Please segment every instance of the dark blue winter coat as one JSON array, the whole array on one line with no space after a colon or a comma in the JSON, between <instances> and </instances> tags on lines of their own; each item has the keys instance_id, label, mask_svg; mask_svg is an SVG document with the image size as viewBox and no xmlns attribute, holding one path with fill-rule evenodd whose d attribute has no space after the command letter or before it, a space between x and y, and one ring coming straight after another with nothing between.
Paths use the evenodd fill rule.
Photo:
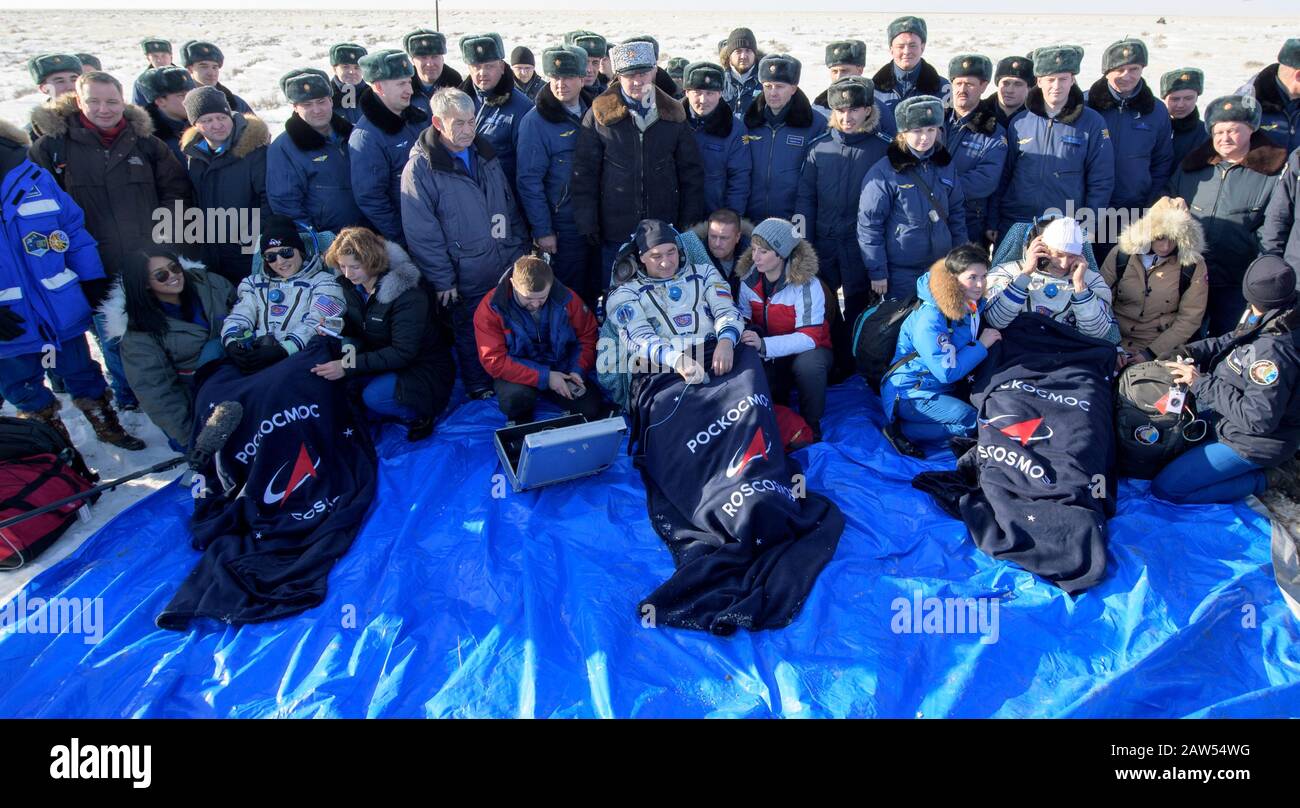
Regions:
<instances>
[{"instance_id":1,"label":"dark blue winter coat","mask_svg":"<svg viewBox=\"0 0 1300 808\"><path fill-rule=\"evenodd\" d=\"M1086 107L1082 91L1073 86L1063 109L1055 119L1047 117L1041 88L1030 89L1023 113L1013 119L1007 133L1009 151L1004 171L1003 192L990 201L990 221L997 221L996 229L1005 234L1013 223L1032 221L1052 208L1065 215L1071 202L1075 211L1084 208L1099 210L1109 205L1115 182L1115 161L1110 138L1100 114Z\"/></svg>"},{"instance_id":2,"label":"dark blue winter coat","mask_svg":"<svg viewBox=\"0 0 1300 808\"><path fill-rule=\"evenodd\" d=\"M195 126L187 131L180 142L187 159L187 168L193 187L196 206L206 211L233 208L243 212L259 209L263 218L270 213L266 191L266 166L269 129L257 116L234 113L235 124L226 148L219 155L212 154ZM252 251L245 252L246 245L251 245L253 233L246 239L228 239L219 244L205 244L203 259L209 269L218 272L236 285L249 274L252 264Z\"/></svg>"},{"instance_id":3,"label":"dark blue winter coat","mask_svg":"<svg viewBox=\"0 0 1300 808\"><path fill-rule=\"evenodd\" d=\"M190 125L187 120L179 120L171 118L160 111L155 104L151 103L143 107L154 124L154 136L160 139L171 149L179 164L185 167L187 160L180 147L180 140Z\"/></svg>"},{"instance_id":4,"label":"dark blue winter coat","mask_svg":"<svg viewBox=\"0 0 1300 808\"><path fill-rule=\"evenodd\" d=\"M361 119L360 97L362 92L368 89L368 85L364 82L354 86L346 85L336 77L330 76L330 85L333 91L332 99L335 113L354 125Z\"/></svg>"},{"instance_id":5,"label":"dark blue winter coat","mask_svg":"<svg viewBox=\"0 0 1300 808\"><path fill-rule=\"evenodd\" d=\"M1263 70L1236 92L1252 95L1259 101L1261 109L1261 130L1289 152L1300 147L1300 99L1290 99L1283 92L1277 78L1279 64L1274 63Z\"/></svg>"},{"instance_id":6,"label":"dark blue winter coat","mask_svg":"<svg viewBox=\"0 0 1300 808\"><path fill-rule=\"evenodd\" d=\"M705 210L710 213L724 206L742 215L748 202L751 188L752 166L744 138L744 128L724 99L720 101L714 110L703 118L696 117L688 103L683 103L704 167L704 190Z\"/></svg>"},{"instance_id":7,"label":"dark blue winter coat","mask_svg":"<svg viewBox=\"0 0 1300 808\"><path fill-rule=\"evenodd\" d=\"M989 228L988 219L989 199L994 195L1002 178L1008 151L1006 131L997 121L995 95L981 101L972 112L959 122L952 111L948 112L944 144L950 154L965 197L966 227L972 238L977 238Z\"/></svg>"},{"instance_id":8,"label":"dark blue winter coat","mask_svg":"<svg viewBox=\"0 0 1300 808\"><path fill-rule=\"evenodd\" d=\"M1159 198L1174 169L1171 121L1165 104L1154 96L1144 79L1140 80L1134 95L1122 101L1116 99L1106 79L1102 78L1093 84L1088 93L1087 103L1090 108L1100 113L1106 124L1115 161L1115 177L1110 206L1120 208L1146 208Z\"/></svg>"},{"instance_id":9,"label":"dark blue winter coat","mask_svg":"<svg viewBox=\"0 0 1300 808\"><path fill-rule=\"evenodd\" d=\"M421 110L426 116L430 114L431 108L431 96L440 89L449 88L459 88L464 78L460 73L444 63L443 69L438 78L432 85L427 85L419 78L418 74L411 77L413 93L410 103Z\"/></svg>"},{"instance_id":10,"label":"dark blue winter coat","mask_svg":"<svg viewBox=\"0 0 1300 808\"><path fill-rule=\"evenodd\" d=\"M771 217L790 219L794 213L801 169L814 140L827 130L827 118L814 110L803 91L796 89L792 98L774 119L770 120L765 99L760 93L743 113L743 121L752 169L750 192L745 215L755 222Z\"/></svg>"},{"instance_id":11,"label":"dark blue winter coat","mask_svg":"<svg viewBox=\"0 0 1300 808\"><path fill-rule=\"evenodd\" d=\"M873 106L861 133L846 134L836 129L829 129L815 140L806 158L800 177L795 210L819 258L818 275L832 291L843 285L846 294L866 291L869 284L857 238L857 218L863 183L868 172L885 154L892 139L878 129L880 110Z\"/></svg>"},{"instance_id":12,"label":"dark blue winter coat","mask_svg":"<svg viewBox=\"0 0 1300 808\"><path fill-rule=\"evenodd\" d=\"M405 245L402 227L400 194L402 171L420 134L430 123L427 112L422 112L414 106L409 106L399 115L392 113L374 92L367 90L360 95L362 116L349 137L352 188L357 205L376 230L389 240Z\"/></svg>"},{"instance_id":13,"label":"dark blue winter coat","mask_svg":"<svg viewBox=\"0 0 1300 808\"><path fill-rule=\"evenodd\" d=\"M890 144L886 154L868 171L862 188L858 214L857 235L864 263L871 279L881 280L889 278L891 268L904 268L921 273L955 246L967 241L964 195L950 156L943 146L937 144L926 159L919 159L908 149L895 141ZM930 197L916 177L921 177L946 210L947 222L940 213L934 222L930 215L933 208Z\"/></svg>"},{"instance_id":14,"label":"dark blue winter coat","mask_svg":"<svg viewBox=\"0 0 1300 808\"><path fill-rule=\"evenodd\" d=\"M1190 114L1181 119L1171 120L1172 145L1173 149L1173 169L1175 172L1184 158L1194 149L1210 139L1209 133L1200 115L1199 110L1194 108Z\"/></svg>"},{"instance_id":15,"label":"dark blue winter coat","mask_svg":"<svg viewBox=\"0 0 1300 808\"><path fill-rule=\"evenodd\" d=\"M430 127L420 136L401 178L402 217L410 253L425 280L439 292L457 288L462 297L472 301L494 288L502 276L525 251L528 233L511 185L491 144L480 134L473 142L475 175L471 178L461 160L455 157L443 145L436 130Z\"/></svg>"},{"instance_id":16,"label":"dark blue winter coat","mask_svg":"<svg viewBox=\"0 0 1300 808\"><path fill-rule=\"evenodd\" d=\"M53 176L26 157L27 136L8 123L0 122L0 306L6 306L25 319L25 333L10 341L0 341L0 359L42 352L43 346L75 339L91 326L92 312L80 283L106 277L94 238L84 229L84 213L58 185Z\"/></svg>"},{"instance_id":17,"label":"dark blue winter coat","mask_svg":"<svg viewBox=\"0 0 1300 808\"><path fill-rule=\"evenodd\" d=\"M573 160L582 118L571 115L554 96L548 83L538 94L535 108L524 117L520 125L516 179L516 191L534 239L556 234L560 230L576 232L570 186ZM580 108L585 114L595 97L587 88L580 90Z\"/></svg>"},{"instance_id":18,"label":"dark blue winter coat","mask_svg":"<svg viewBox=\"0 0 1300 808\"><path fill-rule=\"evenodd\" d=\"M365 226L366 220L353 197L348 142L353 126L336 113L331 120L333 138L326 138L307 124L295 113L285 122L285 131L272 142L267 155L267 192L271 210L297 221L302 229L337 232L346 226Z\"/></svg>"},{"instance_id":19,"label":"dark blue winter coat","mask_svg":"<svg viewBox=\"0 0 1300 808\"><path fill-rule=\"evenodd\" d=\"M1300 148L1290 154L1286 166L1273 191L1265 213L1265 220L1259 231L1260 242L1264 252L1282 256L1289 266L1300 271L1300 211L1296 208L1300 200Z\"/></svg>"},{"instance_id":20,"label":"dark blue winter coat","mask_svg":"<svg viewBox=\"0 0 1300 808\"><path fill-rule=\"evenodd\" d=\"M495 87L480 96L473 84L472 78L465 79L459 87L473 99L476 112L476 133L492 144L507 178L513 186L515 180L517 149L520 125L525 115L534 108L533 102L516 88L512 71L507 67Z\"/></svg>"},{"instance_id":21,"label":"dark blue winter coat","mask_svg":"<svg viewBox=\"0 0 1300 808\"><path fill-rule=\"evenodd\" d=\"M905 94L899 86L892 61L885 64L872 76L875 92L875 104L882 109L882 129L891 134L896 133L894 110L898 103L906 98L927 95L938 98L947 106L951 93L950 81L938 73L936 69L922 58L917 68L915 85Z\"/></svg>"}]
</instances>

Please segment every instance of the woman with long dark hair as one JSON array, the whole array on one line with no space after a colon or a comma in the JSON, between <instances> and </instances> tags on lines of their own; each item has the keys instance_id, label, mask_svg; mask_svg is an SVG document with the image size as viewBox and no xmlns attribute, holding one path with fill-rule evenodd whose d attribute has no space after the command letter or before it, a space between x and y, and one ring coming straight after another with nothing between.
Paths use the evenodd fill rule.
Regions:
<instances>
[{"instance_id":1,"label":"woman with long dark hair","mask_svg":"<svg viewBox=\"0 0 1300 808\"><path fill-rule=\"evenodd\" d=\"M194 374L200 366L223 356L220 339L221 326L234 301L234 287L220 275L208 272L202 264L183 259L166 247L149 247L130 256L120 278L101 308L110 335L121 338L120 350L127 379L139 397L143 411L159 426L178 450L189 442L193 422Z\"/></svg>"}]
</instances>

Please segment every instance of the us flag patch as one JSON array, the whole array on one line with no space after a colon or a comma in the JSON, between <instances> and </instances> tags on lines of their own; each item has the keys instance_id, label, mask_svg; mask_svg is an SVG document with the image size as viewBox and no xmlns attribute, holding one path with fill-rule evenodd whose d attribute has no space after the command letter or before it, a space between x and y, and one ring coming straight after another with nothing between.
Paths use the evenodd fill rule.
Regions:
<instances>
[{"instance_id":1,"label":"us flag patch","mask_svg":"<svg viewBox=\"0 0 1300 808\"><path fill-rule=\"evenodd\" d=\"M318 295L313 299L312 310L318 313L325 317L338 317L344 310L344 305L338 300L332 297L324 295Z\"/></svg>"}]
</instances>

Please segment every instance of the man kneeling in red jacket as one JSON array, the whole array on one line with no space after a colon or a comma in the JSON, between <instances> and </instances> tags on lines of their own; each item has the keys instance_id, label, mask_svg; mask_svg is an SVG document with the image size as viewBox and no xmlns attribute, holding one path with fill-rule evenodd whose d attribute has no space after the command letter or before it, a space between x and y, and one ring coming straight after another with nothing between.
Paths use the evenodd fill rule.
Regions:
<instances>
[{"instance_id":1,"label":"man kneeling in red jacket","mask_svg":"<svg viewBox=\"0 0 1300 808\"><path fill-rule=\"evenodd\" d=\"M518 259L493 292L485 296L475 311L474 326L479 357L484 369L493 379L498 404L508 420L515 423L531 422L538 393L567 411L581 414L591 421L603 415L606 409L597 385L587 383L585 375L594 369L597 337L596 320L581 298L555 279L550 265L538 258L527 256Z\"/></svg>"}]
</instances>

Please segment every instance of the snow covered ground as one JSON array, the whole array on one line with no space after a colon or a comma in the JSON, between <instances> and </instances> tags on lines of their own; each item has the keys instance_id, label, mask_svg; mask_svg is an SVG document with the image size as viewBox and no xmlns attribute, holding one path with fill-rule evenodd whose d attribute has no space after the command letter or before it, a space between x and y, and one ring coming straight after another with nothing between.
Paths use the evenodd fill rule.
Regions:
<instances>
[{"instance_id":1,"label":"snow covered ground","mask_svg":"<svg viewBox=\"0 0 1300 808\"><path fill-rule=\"evenodd\" d=\"M30 56L58 49L96 54L109 72L129 84L145 65L137 43L145 34L169 37L176 48L187 39L202 38L216 42L227 56L222 82L248 101L276 130L290 112L276 85L280 75L300 65L328 68L328 47L340 41L355 41L371 49L401 46L401 36L418 27L434 27L433 10L421 11L158 11L17 11L5 13L0 31L7 46L0 55L0 118L23 123L40 98L24 66ZM981 52L995 59L1061 41L1085 47L1084 82L1097 79L1104 46L1127 35L1144 38L1153 54L1148 76L1184 66L1200 67L1206 72L1206 101L1234 90L1260 68L1273 61L1283 40L1300 32L1300 18L1180 17L1166 14L1167 24L1156 24L1157 16L926 14L930 39L925 57L943 73L950 58L961 52ZM526 44L538 55L543 47L560 42L565 31L580 28L595 30L614 40L648 32L660 39L662 63L677 55L693 60L716 60L718 42L736 24L752 27L764 52L790 52L804 63L803 85L810 98L827 86L823 46L834 39L859 38L867 42L869 71L889 60L884 28L898 13L758 13L754 12L640 13L547 10L532 12L444 11L440 25L452 45L464 34L491 30L501 33L507 49ZM459 70L464 67L458 54L449 54L448 62Z\"/></svg>"},{"instance_id":2,"label":"snow covered ground","mask_svg":"<svg viewBox=\"0 0 1300 808\"><path fill-rule=\"evenodd\" d=\"M89 52L99 57L107 70L129 85L145 65L137 44L144 35L168 36L176 47L189 38L215 41L226 53L222 82L247 100L277 134L290 109L277 89L278 78L289 69L305 65L328 68L328 46L340 41L356 41L372 49L400 46L402 35L418 27L434 27L433 11L57 11L6 11L0 30L7 47L0 51L0 118L22 125L42 98L32 85L24 63L33 55L56 50ZM1300 17L1252 19L1166 16L1167 24L1156 24L1156 16L1045 15L1041 16L926 14L931 39L925 57L943 72L950 58L960 52L981 52L995 59L1059 41L1082 45L1086 49L1084 82L1097 78L1104 46L1126 35L1144 38L1153 52L1148 74L1155 82L1161 72L1183 66L1201 67L1206 73L1206 100L1232 91L1272 60L1283 40L1300 32ZM883 30L896 13L653 13L637 14L547 10L543 12L488 13L445 11L441 28L452 43L466 33L494 30L501 34L508 49L521 44L539 50L560 41L565 31L580 28L595 30L614 40L648 32L660 39L662 63L677 55L693 60L715 60L718 42L738 23L752 27L764 52L790 52L804 63L803 89L812 97L828 84L823 58L825 43L839 38L863 38L869 45L869 72L889 59ZM172 457L163 434L141 413L123 414L123 424L149 444L142 452L129 452L96 442L87 422L64 395L64 420L87 461L107 480ZM105 495L94 507L91 521L79 524L31 567L0 576L0 602L5 601L42 570L59 561L116 514L181 473L175 470L137 480ZM1291 502L1272 503L1292 526L1300 526L1300 508ZM452 54L448 63L462 70L461 59ZM13 415L11 404L1 412Z\"/></svg>"}]
</instances>

